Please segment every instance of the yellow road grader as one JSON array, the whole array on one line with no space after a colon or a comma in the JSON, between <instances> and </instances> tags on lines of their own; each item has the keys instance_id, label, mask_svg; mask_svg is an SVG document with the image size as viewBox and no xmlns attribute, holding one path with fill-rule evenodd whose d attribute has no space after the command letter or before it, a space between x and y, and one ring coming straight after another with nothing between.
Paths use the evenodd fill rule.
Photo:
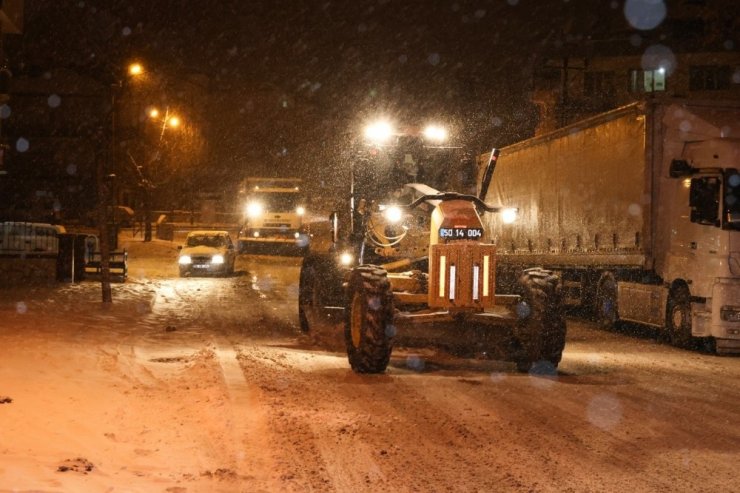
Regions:
<instances>
[{"instance_id":1,"label":"yellow road grader","mask_svg":"<svg viewBox=\"0 0 740 493\"><path fill-rule=\"evenodd\" d=\"M498 157L498 150L492 151L478 194L438 191L453 183L469 192L475 169L459 148L434 143L428 134L392 134L389 140L363 142L353 153L348 211L331 213L331 246L323 251L311 251L305 258L300 272L299 313L302 331L311 331L328 319L342 319L349 364L358 373L385 372L395 343L407 346L441 346L458 353L514 361L519 371L555 373L564 348L566 331L558 277L549 271L533 266L521 270L515 282L505 285L496 278L496 243L486 236L480 214L497 214L503 222L513 220L517 209L484 203Z\"/></svg>"}]
</instances>

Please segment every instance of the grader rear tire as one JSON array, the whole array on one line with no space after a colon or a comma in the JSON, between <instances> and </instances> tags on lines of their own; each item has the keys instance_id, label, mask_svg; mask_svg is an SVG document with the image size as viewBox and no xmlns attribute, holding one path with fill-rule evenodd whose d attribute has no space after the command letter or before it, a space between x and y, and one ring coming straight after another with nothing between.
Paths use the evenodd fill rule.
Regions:
<instances>
[{"instance_id":1,"label":"grader rear tire","mask_svg":"<svg viewBox=\"0 0 740 493\"><path fill-rule=\"evenodd\" d=\"M559 279L550 271L538 268L524 270L518 281L517 292L522 298L517 307L517 312L520 319L515 329L515 336L521 346L522 352L516 360L518 371L523 372L531 371L538 368L544 371L555 371L561 360L566 336L566 327Z\"/></svg>"},{"instance_id":2,"label":"grader rear tire","mask_svg":"<svg viewBox=\"0 0 740 493\"><path fill-rule=\"evenodd\" d=\"M354 269L351 275L348 287L345 314L345 338L349 363L356 373L381 373L386 370L392 352L394 331L393 324L394 309L392 292L385 269L370 265L363 265Z\"/></svg>"}]
</instances>

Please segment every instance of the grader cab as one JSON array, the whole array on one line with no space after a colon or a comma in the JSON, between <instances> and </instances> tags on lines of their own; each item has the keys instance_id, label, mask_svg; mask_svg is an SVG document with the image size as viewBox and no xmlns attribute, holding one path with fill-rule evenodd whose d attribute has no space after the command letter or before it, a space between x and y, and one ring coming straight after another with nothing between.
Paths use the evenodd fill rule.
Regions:
<instances>
[{"instance_id":1,"label":"grader cab","mask_svg":"<svg viewBox=\"0 0 740 493\"><path fill-rule=\"evenodd\" d=\"M514 361L520 371L554 371L560 361L565 341L565 329L558 277L537 267L523 268L516 284L511 286L496 285L496 245L487 242L480 213L494 213L509 219L514 209L485 203L482 199L490 182L498 154L494 149L479 195L439 191L427 185L410 182L385 194L362 194L363 188L353 183L350 227L343 242L337 213L333 215L334 242L329 252L311 252L304 260L300 275L299 312L302 330L309 331L329 319L343 319L345 340L349 362L353 370L360 373L381 373L388 367L394 343L399 342L406 346L436 345L467 354L481 354L493 358ZM417 143L415 156L396 150L396 162L411 161L425 165L427 177L434 164L427 154L418 150L434 150ZM368 189L381 190L383 184L376 177Z\"/></svg>"}]
</instances>

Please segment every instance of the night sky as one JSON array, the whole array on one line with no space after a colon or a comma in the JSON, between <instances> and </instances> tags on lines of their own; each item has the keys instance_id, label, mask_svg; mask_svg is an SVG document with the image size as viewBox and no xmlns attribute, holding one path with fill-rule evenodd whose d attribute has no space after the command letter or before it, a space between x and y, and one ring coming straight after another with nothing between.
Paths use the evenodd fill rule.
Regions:
<instances>
[{"instance_id":1,"label":"night sky","mask_svg":"<svg viewBox=\"0 0 740 493\"><path fill-rule=\"evenodd\" d=\"M452 123L455 139L477 151L496 145L500 146L530 136L537 122L535 109L528 101L532 73L542 62L543 58L606 36L621 38L626 49L631 28L625 20L623 0L363 0L349 1L279 0L257 1L116 0L102 1L26 0L24 45L13 62L28 71L35 67L74 66L86 69L121 65L136 58L171 78L197 73L208 77L208 97L201 101L209 147L208 167L230 175L278 170L278 174L308 174L336 159L343 142L373 116L381 113L405 125L418 125L430 119Z\"/></svg>"}]
</instances>

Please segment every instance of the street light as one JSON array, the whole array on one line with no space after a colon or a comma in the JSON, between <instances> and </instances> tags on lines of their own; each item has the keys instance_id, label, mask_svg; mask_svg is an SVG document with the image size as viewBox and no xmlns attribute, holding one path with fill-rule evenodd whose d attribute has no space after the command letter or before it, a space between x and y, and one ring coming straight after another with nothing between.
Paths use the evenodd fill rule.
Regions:
<instances>
[{"instance_id":1,"label":"street light","mask_svg":"<svg viewBox=\"0 0 740 493\"><path fill-rule=\"evenodd\" d=\"M138 63L133 63L128 66L127 71L129 78L116 76L110 87L110 126L108 159L97 159L96 179L98 192L98 229L100 245L100 259L102 302L106 303L112 302L112 292L110 282L110 259L111 245L108 228L108 207L113 186L110 178L114 177L113 171L117 145L116 140L116 135L118 124L119 110L118 106L120 97L130 77L136 77L142 75L144 71L143 66ZM113 248L117 247L117 226L115 222L115 207L114 209L113 232L115 236L113 243Z\"/></svg>"},{"instance_id":2,"label":"street light","mask_svg":"<svg viewBox=\"0 0 740 493\"><path fill-rule=\"evenodd\" d=\"M144 70L143 66L141 64L137 63L133 63L128 66L128 71L131 76L138 76L142 74L143 74Z\"/></svg>"},{"instance_id":3,"label":"street light","mask_svg":"<svg viewBox=\"0 0 740 493\"><path fill-rule=\"evenodd\" d=\"M160 118L160 111L155 106L148 110L148 115L151 120L161 124L161 128L159 140L159 147L161 147L165 132L167 128L178 128L182 122L178 116L170 114L170 109L166 106L164 116ZM144 241L148 242L152 240L151 201L151 191L154 187L151 180L144 184L145 198L144 196L145 204L145 219ZM161 151L158 147L157 154ZM149 174L151 177L151 170Z\"/></svg>"},{"instance_id":4,"label":"street light","mask_svg":"<svg viewBox=\"0 0 740 493\"><path fill-rule=\"evenodd\" d=\"M160 143L163 139L166 128L176 128L181 125L182 121L177 115L170 115L170 108L166 107L164 116L160 118L160 113L159 108L153 107L148 110L148 115L150 119L156 122L161 123Z\"/></svg>"}]
</instances>

